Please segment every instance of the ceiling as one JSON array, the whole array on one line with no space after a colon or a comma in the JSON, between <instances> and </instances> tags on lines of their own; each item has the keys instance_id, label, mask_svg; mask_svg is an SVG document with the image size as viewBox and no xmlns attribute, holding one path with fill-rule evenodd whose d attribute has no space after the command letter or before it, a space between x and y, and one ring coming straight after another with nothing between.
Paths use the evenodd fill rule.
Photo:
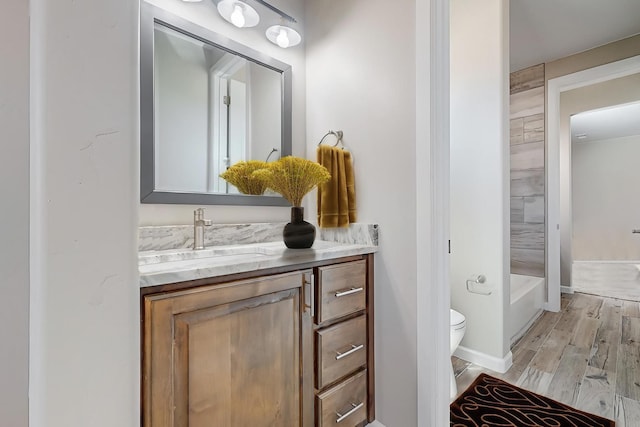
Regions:
<instances>
[{"instance_id":1,"label":"ceiling","mask_svg":"<svg viewBox=\"0 0 640 427\"><path fill-rule=\"evenodd\" d=\"M640 33L640 0L510 0L510 70L515 71L542 63L548 62L632 36ZM574 115L571 121L572 141L585 142L616 138L640 134L640 103L635 103L586 112ZM575 136L581 134L587 135L579 140Z\"/></svg>"},{"instance_id":2,"label":"ceiling","mask_svg":"<svg viewBox=\"0 0 640 427\"><path fill-rule=\"evenodd\" d=\"M510 0L510 57L511 71L515 71L545 62L547 62L580 52L640 33L640 0Z\"/></svg>"},{"instance_id":3,"label":"ceiling","mask_svg":"<svg viewBox=\"0 0 640 427\"><path fill-rule=\"evenodd\" d=\"M573 143L580 143L612 139L635 135L640 135L640 102L598 109L576 114L571 117L571 138Z\"/></svg>"}]
</instances>

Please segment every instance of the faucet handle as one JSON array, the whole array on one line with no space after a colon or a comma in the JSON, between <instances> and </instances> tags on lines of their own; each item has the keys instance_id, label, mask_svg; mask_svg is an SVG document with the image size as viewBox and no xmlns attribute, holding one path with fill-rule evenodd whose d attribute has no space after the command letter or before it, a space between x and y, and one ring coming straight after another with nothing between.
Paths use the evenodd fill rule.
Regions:
<instances>
[{"instance_id":1,"label":"faucet handle","mask_svg":"<svg viewBox=\"0 0 640 427\"><path fill-rule=\"evenodd\" d=\"M203 221L203 225L206 226L211 226L212 224L212 220L204 219Z\"/></svg>"}]
</instances>

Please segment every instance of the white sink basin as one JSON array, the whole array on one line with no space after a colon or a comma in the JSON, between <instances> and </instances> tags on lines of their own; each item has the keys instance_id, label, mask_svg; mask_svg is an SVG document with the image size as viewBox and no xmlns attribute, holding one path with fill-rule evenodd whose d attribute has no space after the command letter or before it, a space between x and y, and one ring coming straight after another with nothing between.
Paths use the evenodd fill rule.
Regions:
<instances>
[{"instance_id":1,"label":"white sink basin","mask_svg":"<svg viewBox=\"0 0 640 427\"><path fill-rule=\"evenodd\" d=\"M200 250L194 250L190 248L156 251L145 251L139 253L139 265L145 265L210 258L222 258L242 256L259 257L275 255L282 251L284 246L282 242L272 242L268 243L210 247Z\"/></svg>"}]
</instances>

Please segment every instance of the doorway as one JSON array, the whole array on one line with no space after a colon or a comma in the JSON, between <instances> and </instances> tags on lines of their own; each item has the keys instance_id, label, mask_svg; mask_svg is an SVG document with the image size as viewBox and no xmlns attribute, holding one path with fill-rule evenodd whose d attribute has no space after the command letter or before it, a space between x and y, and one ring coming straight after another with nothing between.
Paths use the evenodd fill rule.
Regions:
<instances>
[{"instance_id":1,"label":"doorway","mask_svg":"<svg viewBox=\"0 0 640 427\"><path fill-rule=\"evenodd\" d=\"M571 91L581 88L592 88L597 84L632 75L640 72L640 55L630 58L548 80L547 91L548 142L546 155L548 196L547 201L547 277L549 285L549 304L547 309L556 311L560 309L560 292L573 292L571 270L573 260L572 235L573 231L572 218L571 163L571 149L569 133L569 118L572 113L565 103L561 102Z\"/></svg>"},{"instance_id":2,"label":"doorway","mask_svg":"<svg viewBox=\"0 0 640 427\"><path fill-rule=\"evenodd\" d=\"M620 299L640 301L640 199L632 196L635 189L640 187L640 170L636 162L640 155L640 102L633 102L578 113L571 116L570 124L571 134L572 243L571 286L575 291ZM640 100L640 73L603 83L613 88L607 92L615 97L614 83L620 80L632 82L632 87L638 87L638 101ZM624 83L625 97L629 96L629 86ZM573 95L569 90L568 96Z\"/></svg>"}]
</instances>

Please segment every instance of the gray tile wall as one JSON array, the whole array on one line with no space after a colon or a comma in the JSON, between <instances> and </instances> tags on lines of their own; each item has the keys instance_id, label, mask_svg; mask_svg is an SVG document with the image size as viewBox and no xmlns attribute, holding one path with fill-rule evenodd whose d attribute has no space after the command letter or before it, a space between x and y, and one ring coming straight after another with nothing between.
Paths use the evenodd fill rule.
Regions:
<instances>
[{"instance_id":1,"label":"gray tile wall","mask_svg":"<svg viewBox=\"0 0 640 427\"><path fill-rule=\"evenodd\" d=\"M510 128L511 169L511 273L541 277L545 277L545 160L544 137L544 64L511 73Z\"/></svg>"}]
</instances>

